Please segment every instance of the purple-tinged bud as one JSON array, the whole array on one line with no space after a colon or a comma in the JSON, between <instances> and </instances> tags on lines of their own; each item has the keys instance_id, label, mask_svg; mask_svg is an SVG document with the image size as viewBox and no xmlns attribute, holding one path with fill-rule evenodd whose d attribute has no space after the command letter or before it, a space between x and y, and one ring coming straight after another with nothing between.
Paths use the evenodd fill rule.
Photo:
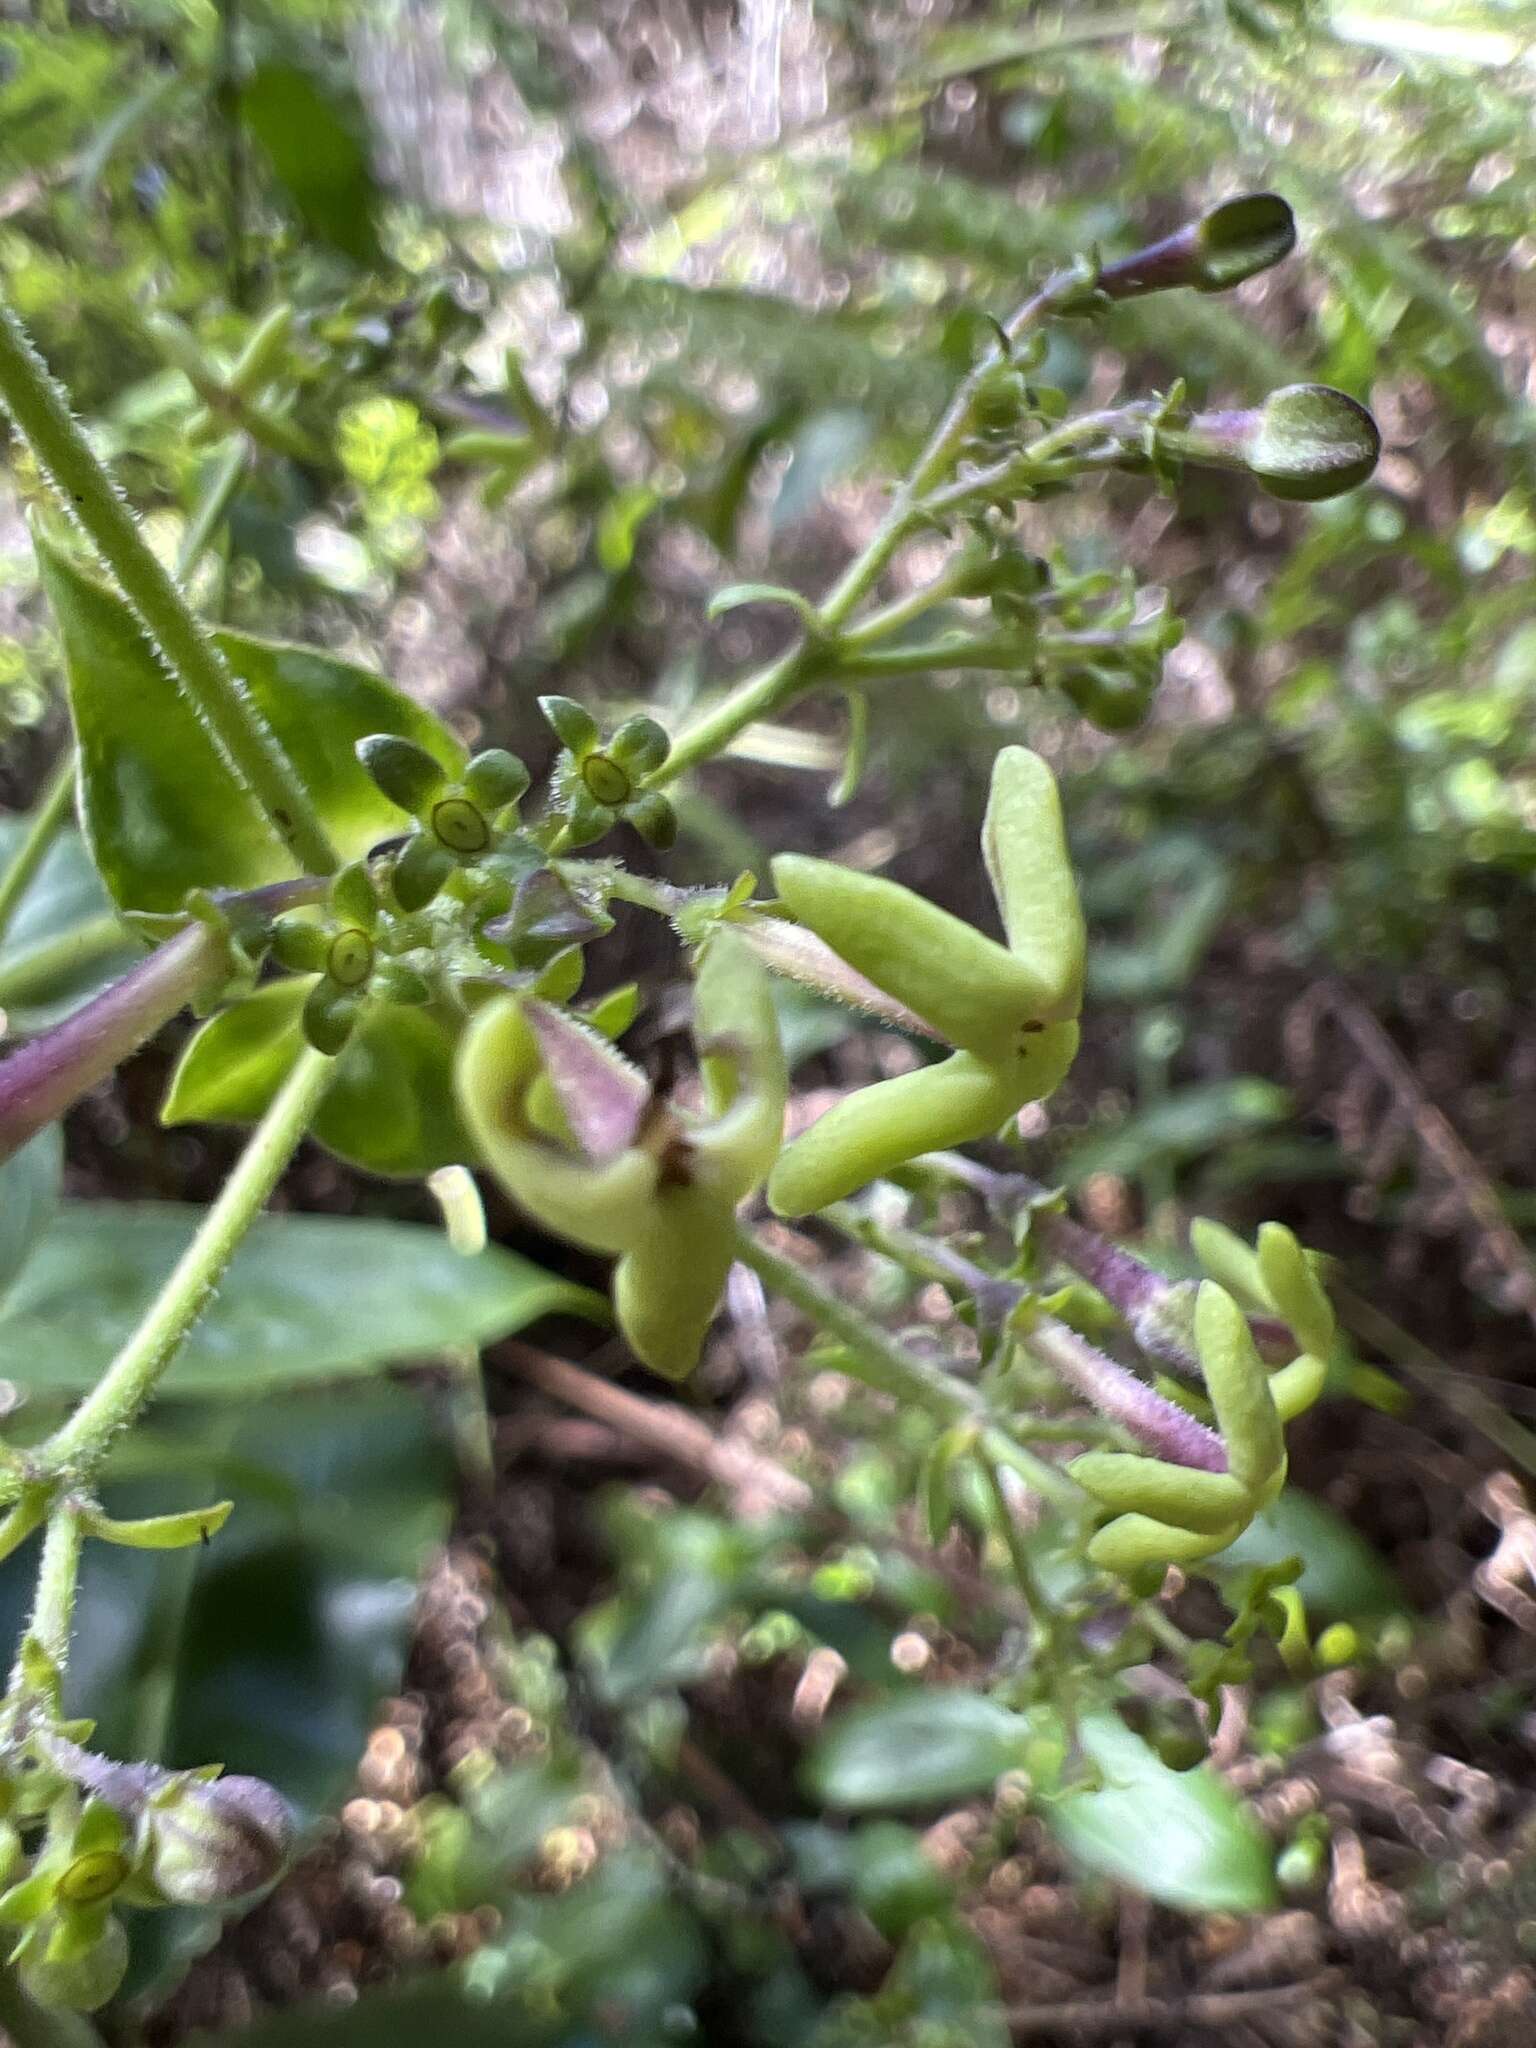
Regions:
<instances>
[{"instance_id":1,"label":"purple-tinged bud","mask_svg":"<svg viewBox=\"0 0 1536 2048\"><path fill-rule=\"evenodd\" d=\"M1250 194L1219 204L1162 240L1101 268L1096 281L1097 291L1115 302L1167 289L1190 288L1209 293L1228 290L1284 259L1294 247L1297 233L1290 204L1275 193Z\"/></svg>"},{"instance_id":2,"label":"purple-tinged bud","mask_svg":"<svg viewBox=\"0 0 1536 2048\"><path fill-rule=\"evenodd\" d=\"M1168 429L1162 438L1170 452L1193 462L1246 470L1272 495L1285 500L1313 502L1335 497L1365 482L1374 472L1381 450L1380 433L1370 413L1354 399L1328 386L1303 384L1276 390L1259 408L1196 415L1185 427Z\"/></svg>"},{"instance_id":3,"label":"purple-tinged bud","mask_svg":"<svg viewBox=\"0 0 1536 2048\"><path fill-rule=\"evenodd\" d=\"M211 1781L190 1777L176 1778L145 1805L139 1821L140 1872L169 1903L197 1906L225 1904L266 1886L279 1875L292 1849L294 1818L280 1794L259 1778L235 1775Z\"/></svg>"}]
</instances>

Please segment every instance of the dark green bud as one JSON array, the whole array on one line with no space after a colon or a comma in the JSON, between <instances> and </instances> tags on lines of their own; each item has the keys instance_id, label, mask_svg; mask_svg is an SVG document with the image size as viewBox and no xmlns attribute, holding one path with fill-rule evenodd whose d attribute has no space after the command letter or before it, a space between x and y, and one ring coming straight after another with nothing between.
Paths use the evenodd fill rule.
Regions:
<instances>
[{"instance_id":1,"label":"dark green bud","mask_svg":"<svg viewBox=\"0 0 1536 2048\"><path fill-rule=\"evenodd\" d=\"M338 986L329 978L322 978L315 985L305 1003L300 1020L306 1041L316 1050L331 1057L339 1054L345 1046L355 1026L361 1005L361 997L354 989Z\"/></svg>"},{"instance_id":2,"label":"dark green bud","mask_svg":"<svg viewBox=\"0 0 1536 2048\"><path fill-rule=\"evenodd\" d=\"M598 745L600 736L596 722L583 706L564 696L550 695L539 698L539 708L560 741L578 760Z\"/></svg>"},{"instance_id":3,"label":"dark green bud","mask_svg":"<svg viewBox=\"0 0 1536 2048\"><path fill-rule=\"evenodd\" d=\"M378 900L371 875L365 862L355 862L343 868L333 879L329 892L329 905L338 924L356 927L365 932L373 932L378 916Z\"/></svg>"},{"instance_id":4,"label":"dark green bud","mask_svg":"<svg viewBox=\"0 0 1536 2048\"><path fill-rule=\"evenodd\" d=\"M664 765L671 749L670 735L656 720L640 714L625 721L614 733L605 751L638 782Z\"/></svg>"},{"instance_id":5,"label":"dark green bud","mask_svg":"<svg viewBox=\"0 0 1536 2048\"><path fill-rule=\"evenodd\" d=\"M252 1776L228 1776L210 1782L193 1778L176 1781L146 1805L139 1821L140 1871L166 1900L179 1905L206 1906L228 1903L270 1884L280 1873L293 1847L294 1822L286 1802L270 1785Z\"/></svg>"},{"instance_id":6,"label":"dark green bud","mask_svg":"<svg viewBox=\"0 0 1536 2048\"><path fill-rule=\"evenodd\" d=\"M295 973L319 973L325 970L330 941L325 931L317 925L294 918L278 919L273 929L272 956L285 970Z\"/></svg>"},{"instance_id":7,"label":"dark green bud","mask_svg":"<svg viewBox=\"0 0 1536 2048\"><path fill-rule=\"evenodd\" d=\"M394 735L373 735L356 743L357 758L381 792L400 809L418 816L427 810L448 782L447 772L433 756L413 742Z\"/></svg>"},{"instance_id":8,"label":"dark green bud","mask_svg":"<svg viewBox=\"0 0 1536 2048\"><path fill-rule=\"evenodd\" d=\"M1296 241L1294 216L1288 203L1276 193L1257 193L1223 202L1162 240L1101 268L1094 285L1100 295L1118 301L1168 289L1191 288L1210 293L1228 290L1286 258Z\"/></svg>"},{"instance_id":9,"label":"dark green bud","mask_svg":"<svg viewBox=\"0 0 1536 2048\"><path fill-rule=\"evenodd\" d=\"M422 832L410 839L395 861L391 875L392 892L400 909L408 914L421 910L435 897L455 867L454 859L430 832Z\"/></svg>"},{"instance_id":10,"label":"dark green bud","mask_svg":"<svg viewBox=\"0 0 1536 2048\"><path fill-rule=\"evenodd\" d=\"M492 749L481 753L470 762L464 777L464 786L469 797L486 812L495 814L517 802L527 790L530 780L527 768L517 757L504 749Z\"/></svg>"},{"instance_id":11,"label":"dark green bud","mask_svg":"<svg viewBox=\"0 0 1536 2048\"><path fill-rule=\"evenodd\" d=\"M354 927L338 933L331 943L326 959L326 971L332 981L344 988L357 988L367 981L373 967L374 947L367 933Z\"/></svg>"},{"instance_id":12,"label":"dark green bud","mask_svg":"<svg viewBox=\"0 0 1536 2048\"><path fill-rule=\"evenodd\" d=\"M1129 731L1137 727L1145 718L1149 704L1149 693L1146 685L1125 672L1097 663L1084 663L1052 678L1083 717L1099 730L1109 733Z\"/></svg>"},{"instance_id":13,"label":"dark green bud","mask_svg":"<svg viewBox=\"0 0 1536 2048\"><path fill-rule=\"evenodd\" d=\"M627 820L647 843L658 850L667 850L674 844L677 833L676 813L666 797L656 792L648 792L641 795L628 805L625 814Z\"/></svg>"},{"instance_id":14,"label":"dark green bud","mask_svg":"<svg viewBox=\"0 0 1536 2048\"><path fill-rule=\"evenodd\" d=\"M387 961L375 971L372 987L374 993L392 1003L410 1006L424 1005L432 1000L432 988L423 975L399 961Z\"/></svg>"},{"instance_id":15,"label":"dark green bud","mask_svg":"<svg viewBox=\"0 0 1536 2048\"><path fill-rule=\"evenodd\" d=\"M440 844L461 857L469 858L488 849L492 839L491 829L486 818L479 808L465 796L447 796L433 806L430 819L431 829Z\"/></svg>"}]
</instances>

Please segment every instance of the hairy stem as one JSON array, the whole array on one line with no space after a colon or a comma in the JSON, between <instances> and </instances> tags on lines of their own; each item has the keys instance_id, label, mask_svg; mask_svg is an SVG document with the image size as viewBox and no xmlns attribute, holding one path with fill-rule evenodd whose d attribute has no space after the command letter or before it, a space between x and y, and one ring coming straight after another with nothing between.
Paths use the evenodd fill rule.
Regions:
<instances>
[{"instance_id":1,"label":"hairy stem","mask_svg":"<svg viewBox=\"0 0 1536 2048\"><path fill-rule=\"evenodd\" d=\"M185 603L171 577L143 539L131 511L71 413L62 392L8 305L0 300L0 398L62 502L111 573L159 653L238 775L242 777L303 870L330 873L338 862L310 797L244 688Z\"/></svg>"},{"instance_id":2,"label":"hairy stem","mask_svg":"<svg viewBox=\"0 0 1536 2048\"><path fill-rule=\"evenodd\" d=\"M62 1672L67 1659L83 1538L81 1516L75 1503L67 1499L56 1500L47 1520L28 1632L56 1668ZM10 1682L13 1695L25 1681L19 1662Z\"/></svg>"},{"instance_id":3,"label":"hairy stem","mask_svg":"<svg viewBox=\"0 0 1536 2048\"><path fill-rule=\"evenodd\" d=\"M333 1061L307 1047L251 1136L237 1164L156 1299L90 1395L33 1456L39 1474L89 1476L115 1436L137 1417L210 1299L240 1243L262 1208L310 1123L333 1073Z\"/></svg>"},{"instance_id":4,"label":"hairy stem","mask_svg":"<svg viewBox=\"0 0 1536 2048\"><path fill-rule=\"evenodd\" d=\"M744 679L680 735L666 761L648 778L649 786L659 788L722 752L747 726L773 715L815 682L820 672L836 659L836 648L828 645L876 583L887 565L927 512L922 500L951 469L971 430L976 402L987 374L1003 359L1001 344L987 353L962 382L905 483L900 487L878 528L817 607L814 630L759 672ZM1077 272L1063 271L1017 309L1003 330L1010 345L1061 298L1081 288ZM896 620L917 615L905 607ZM1064 430L1046 438L1054 443Z\"/></svg>"}]
</instances>

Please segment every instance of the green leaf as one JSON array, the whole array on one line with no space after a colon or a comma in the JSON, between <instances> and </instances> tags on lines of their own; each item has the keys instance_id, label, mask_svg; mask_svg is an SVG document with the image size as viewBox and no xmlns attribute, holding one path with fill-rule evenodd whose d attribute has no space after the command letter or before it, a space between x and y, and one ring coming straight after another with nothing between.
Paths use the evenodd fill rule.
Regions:
<instances>
[{"instance_id":1,"label":"green leaf","mask_svg":"<svg viewBox=\"0 0 1536 2048\"><path fill-rule=\"evenodd\" d=\"M812 1794L829 1805L852 1811L922 1807L973 1796L988 1790L1002 1774L1023 1764L1035 1737L1030 1723L1022 1716L980 1694L956 1689L931 1689L895 1698L847 1714L834 1723L813 1750L805 1769Z\"/></svg>"},{"instance_id":2,"label":"green leaf","mask_svg":"<svg viewBox=\"0 0 1536 2048\"><path fill-rule=\"evenodd\" d=\"M245 785L234 776L192 707L162 666L125 601L39 531L36 546L43 582L60 627L72 714L81 751L84 828L93 861L117 904L138 911L178 911L192 888L251 887L292 873L291 858ZM458 774L465 753L444 726L382 678L317 650L220 633L213 635L305 783L340 854L352 859L400 827L400 819L354 756L355 743L369 734L391 733L410 738Z\"/></svg>"},{"instance_id":3,"label":"green leaf","mask_svg":"<svg viewBox=\"0 0 1536 2048\"><path fill-rule=\"evenodd\" d=\"M1299 1555L1304 1566L1297 1586L1313 1619L1357 1621L1410 1613L1413 1605L1401 1583L1376 1550L1339 1514L1323 1502L1295 1488L1286 1487L1271 1506L1255 1518L1235 1542L1209 1562L1209 1569L1265 1567Z\"/></svg>"},{"instance_id":4,"label":"green leaf","mask_svg":"<svg viewBox=\"0 0 1536 2048\"><path fill-rule=\"evenodd\" d=\"M1072 1187L1101 1172L1131 1179L1157 1163L1191 1161L1255 1130L1281 1122L1291 1114L1292 1103L1284 1088L1256 1077L1243 1076L1187 1087L1130 1115L1106 1133L1089 1135L1072 1147L1057 1174L1063 1184Z\"/></svg>"},{"instance_id":5,"label":"green leaf","mask_svg":"<svg viewBox=\"0 0 1536 2048\"><path fill-rule=\"evenodd\" d=\"M49 1027L118 977L142 957L142 948L118 920L78 834L71 829L57 835L19 901L0 947L0 998L13 1032L30 1033ZM6 864L23 837L28 821L15 816L0 820L0 869Z\"/></svg>"},{"instance_id":6,"label":"green leaf","mask_svg":"<svg viewBox=\"0 0 1536 2048\"><path fill-rule=\"evenodd\" d=\"M722 587L712 596L707 607L707 616L713 620L733 610L750 605L772 605L793 610L809 629L816 630L819 623L815 608L803 594L793 589L764 582L741 582Z\"/></svg>"},{"instance_id":7,"label":"green leaf","mask_svg":"<svg viewBox=\"0 0 1536 2048\"><path fill-rule=\"evenodd\" d=\"M360 98L337 77L291 60L262 63L241 87L239 105L241 119L265 151L274 174L306 230L362 267L378 267L383 259L374 223L378 195L369 164L366 125Z\"/></svg>"},{"instance_id":8,"label":"green leaf","mask_svg":"<svg viewBox=\"0 0 1536 2048\"><path fill-rule=\"evenodd\" d=\"M62 1134L58 1125L47 1126L0 1166L0 1299L21 1271L56 1210L62 1174L63 1158Z\"/></svg>"},{"instance_id":9,"label":"green leaf","mask_svg":"<svg viewBox=\"0 0 1536 2048\"><path fill-rule=\"evenodd\" d=\"M432 1228L371 1219L268 1215L258 1220L164 1383L168 1396L244 1398L378 1370L392 1362L491 1343L552 1312L602 1315L599 1299L497 1246L465 1258ZM72 1394L89 1390L135 1325L202 1218L195 1205L65 1203L15 1285L0 1319L0 1374L35 1393Z\"/></svg>"},{"instance_id":10,"label":"green leaf","mask_svg":"<svg viewBox=\"0 0 1536 2048\"><path fill-rule=\"evenodd\" d=\"M1112 1711L1084 1714L1075 1731L1081 1748L1104 1781L1100 1790L1073 1789L1043 1809L1050 1829L1080 1864L1162 1903L1189 1911L1257 1912L1275 1904L1272 1846L1236 1794L1210 1769L1175 1772Z\"/></svg>"},{"instance_id":11,"label":"green leaf","mask_svg":"<svg viewBox=\"0 0 1536 2048\"><path fill-rule=\"evenodd\" d=\"M338 1057L335 1074L313 1125L313 1136L346 1161L380 1175L413 1177L474 1158L474 1147L460 1121L451 1083L457 1021L432 1009L373 1005ZM251 1123L263 1113L303 1048L302 1013L311 982L295 978L265 985L202 1025L189 1042L174 1074L160 1118L167 1126L193 1121Z\"/></svg>"}]
</instances>

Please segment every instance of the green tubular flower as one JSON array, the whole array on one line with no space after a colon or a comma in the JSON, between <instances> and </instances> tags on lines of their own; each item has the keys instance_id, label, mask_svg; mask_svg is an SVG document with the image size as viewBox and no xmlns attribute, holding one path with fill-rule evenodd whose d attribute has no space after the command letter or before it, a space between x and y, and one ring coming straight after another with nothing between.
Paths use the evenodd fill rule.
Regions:
<instances>
[{"instance_id":1,"label":"green tubular flower","mask_svg":"<svg viewBox=\"0 0 1536 2048\"><path fill-rule=\"evenodd\" d=\"M1227 1458L1226 1473L1190 1469L1171 1461L1115 1452L1090 1452L1075 1459L1068 1468L1074 1478L1114 1517L1091 1540L1088 1555L1100 1567L1125 1575L1153 1565L1193 1563L1223 1551L1280 1492L1288 1469L1282 1425L1311 1405L1322 1389L1325 1367L1321 1359L1305 1351L1272 1375L1266 1370L1243 1312L1226 1288L1209 1279L1201 1284L1195 1305L1194 1341ZM1283 1246L1269 1255L1294 1276L1291 1254ZM1317 1322L1313 1334L1326 1334L1327 1324ZM1305 1259L1291 1238L1297 1260Z\"/></svg>"},{"instance_id":2,"label":"green tubular flower","mask_svg":"<svg viewBox=\"0 0 1536 2048\"><path fill-rule=\"evenodd\" d=\"M103 1800L90 1798L77 1811L69 1798L50 1817L48 1838L29 1873L0 1896L0 1923L20 1931L9 1956L29 1994L40 2003L86 2011L102 2006L116 1992L128 1964L127 1940L112 1907L133 1873L128 1827L113 1807Z\"/></svg>"},{"instance_id":3,"label":"green tubular flower","mask_svg":"<svg viewBox=\"0 0 1536 2048\"><path fill-rule=\"evenodd\" d=\"M461 1048L456 1082L464 1115L496 1176L535 1218L570 1241L619 1258L613 1294L620 1325L639 1359L670 1378L685 1377L696 1361L733 1260L735 1209L766 1175L779 1147L788 1081L767 976L739 935L722 929L711 937L697 972L693 1015L706 1108L696 1117L655 1099L645 1078L595 1030L550 1005L508 997L478 1014Z\"/></svg>"},{"instance_id":4,"label":"green tubular flower","mask_svg":"<svg viewBox=\"0 0 1536 2048\"><path fill-rule=\"evenodd\" d=\"M863 983L901 1006L955 1052L936 1066L880 1083L845 1100L784 1151L769 1180L769 1203L782 1215L799 1215L834 1201L924 1151L950 1148L992 1135L1026 1103L1052 1093L1077 1053L1085 935L1054 779L1045 763L1023 748L1009 747L996 758L983 836L984 856L1009 942L1001 945L894 882L799 855L782 856L773 863L774 881L788 911ZM827 994L860 1003L839 986L835 973L823 977ZM812 967L803 961L792 971L810 980Z\"/></svg>"}]
</instances>

